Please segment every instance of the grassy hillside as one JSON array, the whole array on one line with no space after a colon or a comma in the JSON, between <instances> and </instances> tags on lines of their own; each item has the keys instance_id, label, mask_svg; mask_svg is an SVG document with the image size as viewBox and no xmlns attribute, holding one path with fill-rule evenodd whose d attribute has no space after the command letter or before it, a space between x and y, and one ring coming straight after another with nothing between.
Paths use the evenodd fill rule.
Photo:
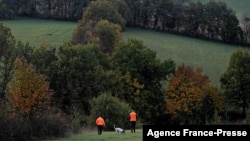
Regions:
<instances>
[{"instance_id":1,"label":"grassy hillside","mask_svg":"<svg viewBox=\"0 0 250 141\"><path fill-rule=\"evenodd\" d=\"M0 21L1 22L6 26L11 28L11 31L17 40L25 42L29 42L30 45L35 46L39 46L42 41L46 41L49 45L54 46L58 46L62 45L62 43L67 41L71 39L73 31L76 27L76 23L74 22L66 22L50 20L35 19L25 18L17 18L19 19L12 20L8 20Z\"/></svg>"},{"instance_id":2,"label":"grassy hillside","mask_svg":"<svg viewBox=\"0 0 250 141\"><path fill-rule=\"evenodd\" d=\"M157 32L153 31L149 31L137 29L128 29L123 35L124 40L133 37L142 40L148 47L157 52L158 58L162 59L160 60L171 59L176 62L177 66L183 64L189 65L195 68L201 68L204 74L208 75L212 83L218 86L220 85L219 79L221 75L225 72L228 65L231 54L238 48L241 46L235 46L231 45L212 42L196 39L175 35L164 33Z\"/></svg>"},{"instance_id":3,"label":"grassy hillside","mask_svg":"<svg viewBox=\"0 0 250 141\"><path fill-rule=\"evenodd\" d=\"M123 39L126 40L129 38L133 37L144 41L145 45L157 52L158 57L163 60L167 59L171 59L175 61L177 65L181 65L182 63L198 68L198 67L203 69L204 74L208 75L210 79L215 85L220 86L219 79L222 73L224 73L229 62L230 55L234 52L233 51L239 46L235 46L217 43L200 40L192 38L168 34L167 33L157 32L147 30L135 29L130 28L126 30L123 34ZM49 20L31 19L20 19L16 20L2 21L5 25L11 28L12 32L16 39L25 42L29 42L33 46L39 46L41 41L45 41L52 46L57 47L61 46L65 42L71 39L73 31L76 27L76 23L72 22L66 22Z\"/></svg>"}]
</instances>

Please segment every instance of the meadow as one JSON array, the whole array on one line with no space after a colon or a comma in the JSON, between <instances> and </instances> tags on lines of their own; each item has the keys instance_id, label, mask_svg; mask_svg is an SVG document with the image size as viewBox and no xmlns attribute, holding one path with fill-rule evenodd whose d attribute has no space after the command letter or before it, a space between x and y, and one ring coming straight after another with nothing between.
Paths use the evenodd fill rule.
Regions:
<instances>
[{"instance_id":1,"label":"meadow","mask_svg":"<svg viewBox=\"0 0 250 141\"><path fill-rule=\"evenodd\" d=\"M137 28L129 28L122 33L123 39L125 41L130 38L136 38L143 41L145 45L157 53L157 57L161 60L172 59L176 64L176 66L183 64L191 66L195 69L200 68L202 69L204 75L208 75L212 83L217 86L221 86L219 80L221 75L225 72L228 65L231 54L238 48L242 48L239 46L213 42L197 39L176 35L160 32L149 30L144 30ZM34 19L26 18L20 18L20 19L1 21L6 26L10 28L12 33L17 40L28 43L32 46L38 47L42 41L46 42L49 46L58 48L60 46L65 42L71 40L72 34L77 25L77 22L66 22L51 20Z\"/></svg>"},{"instance_id":2,"label":"meadow","mask_svg":"<svg viewBox=\"0 0 250 141\"><path fill-rule=\"evenodd\" d=\"M128 29L123 35L124 40L126 40L133 37L142 40L146 46L153 50L157 52L157 57L162 60L171 59L175 62L177 67L183 64L191 66L195 69L199 68L202 69L204 75L209 76L210 80L214 85L219 86L220 84L219 80L221 75L225 72L228 66L231 54L238 48L243 48L238 46L219 43L202 40L186 37L158 32L148 30L132 29Z\"/></svg>"},{"instance_id":3,"label":"meadow","mask_svg":"<svg viewBox=\"0 0 250 141\"><path fill-rule=\"evenodd\" d=\"M45 41L48 45L55 47L61 46L63 43L71 39L73 31L76 27L76 22L63 21L47 20L39 19L35 19L19 17L19 18L12 20L8 20L0 21L1 22L6 26L10 28L11 28L12 35L14 35L16 39L16 40L21 41L25 43L29 43L31 46L35 46L35 47L39 46L41 42Z\"/></svg>"},{"instance_id":4,"label":"meadow","mask_svg":"<svg viewBox=\"0 0 250 141\"><path fill-rule=\"evenodd\" d=\"M138 129L137 128L136 133L132 133L128 130L127 129L125 134L118 134L113 131L103 131L103 134L101 135L97 135L97 131L84 131L78 134L73 136L69 136L64 138L60 138L51 140L42 140L45 141L142 141L142 129Z\"/></svg>"}]
</instances>

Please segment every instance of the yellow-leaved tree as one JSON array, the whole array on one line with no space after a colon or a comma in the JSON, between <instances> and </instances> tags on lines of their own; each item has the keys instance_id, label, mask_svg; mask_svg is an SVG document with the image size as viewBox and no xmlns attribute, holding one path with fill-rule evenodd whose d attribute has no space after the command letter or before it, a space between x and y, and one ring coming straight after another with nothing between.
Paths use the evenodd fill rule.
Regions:
<instances>
[{"instance_id":1,"label":"yellow-leaved tree","mask_svg":"<svg viewBox=\"0 0 250 141\"><path fill-rule=\"evenodd\" d=\"M223 108L222 98L219 94L219 92L216 88L212 86L207 76L202 74L202 70L200 69L193 70L193 67L183 65L178 67L174 75L172 76L167 89L165 92L166 98L166 113L170 115L175 122L181 124L205 124L214 121L214 117L217 112L221 112Z\"/></svg>"},{"instance_id":2,"label":"yellow-leaved tree","mask_svg":"<svg viewBox=\"0 0 250 141\"><path fill-rule=\"evenodd\" d=\"M49 109L49 107L51 103L52 96L52 92L49 88L49 82L46 81L44 76L40 74L37 73L33 65L28 63L27 62L25 58L21 57L17 57L14 63L14 71L13 76L11 80L7 85L6 93L6 97L10 105L10 109L13 116L21 115L22 116L27 116L35 112L38 112L43 111Z\"/></svg>"}]
</instances>

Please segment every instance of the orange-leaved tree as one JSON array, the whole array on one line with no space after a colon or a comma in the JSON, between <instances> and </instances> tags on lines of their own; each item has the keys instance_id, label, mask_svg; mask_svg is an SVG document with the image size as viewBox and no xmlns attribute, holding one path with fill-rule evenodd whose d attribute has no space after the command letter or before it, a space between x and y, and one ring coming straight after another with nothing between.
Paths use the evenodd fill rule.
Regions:
<instances>
[{"instance_id":1,"label":"orange-leaved tree","mask_svg":"<svg viewBox=\"0 0 250 141\"><path fill-rule=\"evenodd\" d=\"M6 96L11 108L10 109L13 116L21 115L22 116L27 116L35 112L38 112L49 109L52 97L52 92L49 88L49 84L45 79L43 75L37 73L33 65L28 63L27 62L24 57L17 57L14 63L14 70L13 77L9 83L8 84L7 83Z\"/></svg>"},{"instance_id":2,"label":"orange-leaved tree","mask_svg":"<svg viewBox=\"0 0 250 141\"><path fill-rule=\"evenodd\" d=\"M212 121L216 110L221 110L222 101L218 91L210 83L209 79L206 75L202 75L202 70L200 69L193 70L193 68L189 66L185 66L184 64L177 68L176 72L171 78L168 86L165 92L166 98L166 112L171 116L173 121L180 124L204 124Z\"/></svg>"}]
</instances>

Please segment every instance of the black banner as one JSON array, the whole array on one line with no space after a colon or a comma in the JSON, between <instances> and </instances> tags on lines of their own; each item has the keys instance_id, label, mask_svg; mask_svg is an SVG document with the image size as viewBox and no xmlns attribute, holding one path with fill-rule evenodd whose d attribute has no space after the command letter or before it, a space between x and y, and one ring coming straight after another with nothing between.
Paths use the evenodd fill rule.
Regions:
<instances>
[{"instance_id":1,"label":"black banner","mask_svg":"<svg viewBox=\"0 0 250 141\"><path fill-rule=\"evenodd\" d=\"M143 141L149 140L152 141L156 140L158 141L163 140L161 141L165 140L170 137L250 137L250 125L143 125Z\"/></svg>"}]
</instances>

